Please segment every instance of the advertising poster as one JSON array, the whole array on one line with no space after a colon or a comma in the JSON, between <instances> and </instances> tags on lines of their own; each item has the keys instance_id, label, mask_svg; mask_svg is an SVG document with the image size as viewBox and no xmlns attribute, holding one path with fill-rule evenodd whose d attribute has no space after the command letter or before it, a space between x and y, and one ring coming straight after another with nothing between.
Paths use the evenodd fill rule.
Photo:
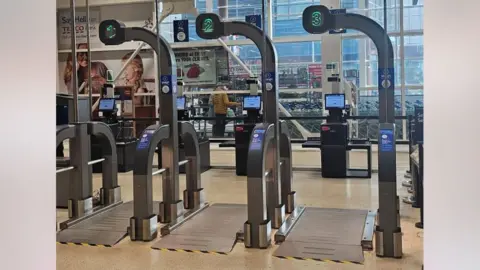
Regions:
<instances>
[{"instance_id":1,"label":"advertising poster","mask_svg":"<svg viewBox=\"0 0 480 270\"><path fill-rule=\"evenodd\" d=\"M71 24L72 20L70 10L62 10L58 12L58 40L60 48L67 47L67 48L71 46ZM75 19L76 23L76 33L77 43L87 43L87 17L85 11L77 11ZM99 39L98 32L98 27L100 23L100 12L97 10L90 10L90 41L92 45L101 43Z\"/></svg>"},{"instance_id":2,"label":"advertising poster","mask_svg":"<svg viewBox=\"0 0 480 270\"><path fill-rule=\"evenodd\" d=\"M153 52L141 52L132 60L123 73L115 82L115 86L127 86L132 88L135 93L146 93L150 92L155 93L156 89L154 81L155 77L155 72L153 56ZM92 87L92 94L100 94L100 90L107 79L107 70L112 70L115 78L132 53L131 51L113 51L111 52L92 52L91 67ZM72 86L71 82L72 76L72 57L71 53L59 54L59 92L64 93L72 94ZM83 84L88 82L88 56L86 52L79 52L76 58L78 82L79 87ZM86 86L79 92L82 94L88 94L90 87ZM135 103L139 103L142 98L138 97Z\"/></svg>"},{"instance_id":3,"label":"advertising poster","mask_svg":"<svg viewBox=\"0 0 480 270\"><path fill-rule=\"evenodd\" d=\"M308 66L308 70L310 78L310 87L315 88L321 88L322 84L322 65L320 64L311 64Z\"/></svg>"},{"instance_id":4,"label":"advertising poster","mask_svg":"<svg viewBox=\"0 0 480 270\"><path fill-rule=\"evenodd\" d=\"M175 52L177 64L177 78L182 79L185 84L192 85L213 85L217 83L216 50L182 50Z\"/></svg>"}]
</instances>

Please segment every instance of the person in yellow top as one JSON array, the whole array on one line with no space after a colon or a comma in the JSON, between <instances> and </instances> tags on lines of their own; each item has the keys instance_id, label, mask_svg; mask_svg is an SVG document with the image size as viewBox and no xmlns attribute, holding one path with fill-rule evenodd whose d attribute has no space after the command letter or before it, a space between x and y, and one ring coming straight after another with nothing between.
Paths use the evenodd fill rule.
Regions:
<instances>
[{"instance_id":1,"label":"person in yellow top","mask_svg":"<svg viewBox=\"0 0 480 270\"><path fill-rule=\"evenodd\" d=\"M225 119L227 114L228 107L240 106L240 103L234 102L229 101L227 93L219 93L217 94L213 94L211 98L216 119L214 125L213 123L213 128L212 132L214 137L223 137L225 132L226 123ZM228 90L226 86L217 86L216 91L226 91Z\"/></svg>"}]
</instances>

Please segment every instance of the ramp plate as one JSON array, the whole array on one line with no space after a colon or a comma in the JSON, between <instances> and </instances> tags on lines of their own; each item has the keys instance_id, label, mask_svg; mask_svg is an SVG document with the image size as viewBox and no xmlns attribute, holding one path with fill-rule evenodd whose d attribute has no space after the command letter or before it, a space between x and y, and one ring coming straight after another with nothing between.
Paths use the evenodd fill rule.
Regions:
<instances>
[{"instance_id":1,"label":"ramp plate","mask_svg":"<svg viewBox=\"0 0 480 270\"><path fill-rule=\"evenodd\" d=\"M129 220L133 215L133 201L122 204L109 210L94 216L57 233L57 242L64 244L77 244L95 246L111 247L116 244L127 235L127 229L129 225ZM154 205L154 212L158 212L158 201Z\"/></svg>"},{"instance_id":2,"label":"ramp plate","mask_svg":"<svg viewBox=\"0 0 480 270\"><path fill-rule=\"evenodd\" d=\"M333 209L311 208L306 208L304 213L291 232L285 242L282 243L274 253L274 256L282 258L304 259L310 259L320 261L331 261L341 263L353 263L360 264L364 262L363 250L361 244L368 210Z\"/></svg>"},{"instance_id":3,"label":"ramp plate","mask_svg":"<svg viewBox=\"0 0 480 270\"><path fill-rule=\"evenodd\" d=\"M227 254L232 250L236 242L236 233L243 228L243 224L247 217L247 209L246 205L232 204L215 204L210 206L172 232L172 233L163 237L152 246L153 249L175 251Z\"/></svg>"}]
</instances>

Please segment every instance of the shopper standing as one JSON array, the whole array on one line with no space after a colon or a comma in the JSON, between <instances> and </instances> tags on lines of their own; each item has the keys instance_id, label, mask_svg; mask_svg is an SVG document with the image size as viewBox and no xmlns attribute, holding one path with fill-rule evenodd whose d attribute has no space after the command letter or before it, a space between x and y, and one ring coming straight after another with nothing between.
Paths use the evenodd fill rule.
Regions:
<instances>
[{"instance_id":1,"label":"shopper standing","mask_svg":"<svg viewBox=\"0 0 480 270\"><path fill-rule=\"evenodd\" d=\"M234 102L229 101L228 95L225 93L215 93L212 98L213 108L214 106L214 111L216 119L213 128L213 137L224 137L225 130L226 124L226 120L228 107L240 106L240 103ZM216 91L226 91L228 90L226 86L217 86Z\"/></svg>"}]
</instances>

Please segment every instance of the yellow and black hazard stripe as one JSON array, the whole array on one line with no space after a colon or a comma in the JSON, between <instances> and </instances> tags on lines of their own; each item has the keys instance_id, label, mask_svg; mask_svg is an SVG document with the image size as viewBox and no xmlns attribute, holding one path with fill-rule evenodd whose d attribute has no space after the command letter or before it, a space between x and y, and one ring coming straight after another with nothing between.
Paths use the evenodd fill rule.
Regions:
<instances>
[{"instance_id":1,"label":"yellow and black hazard stripe","mask_svg":"<svg viewBox=\"0 0 480 270\"><path fill-rule=\"evenodd\" d=\"M334 263L349 264L353 264L362 265L364 264L360 262L350 261L330 260L326 259L309 258L295 257L277 256L274 256L281 259L294 260L310 261L325 262Z\"/></svg>"},{"instance_id":2,"label":"yellow and black hazard stripe","mask_svg":"<svg viewBox=\"0 0 480 270\"><path fill-rule=\"evenodd\" d=\"M82 243L78 243L62 242L57 242L57 244L67 245L74 246L85 246L102 247L108 248L113 247L110 245L104 245L96 244Z\"/></svg>"},{"instance_id":3,"label":"yellow and black hazard stripe","mask_svg":"<svg viewBox=\"0 0 480 270\"><path fill-rule=\"evenodd\" d=\"M181 249L163 248L156 248L152 247L152 249L164 251L179 252L191 253L206 254L222 255L226 255L229 253L221 252L212 251L198 250L191 250Z\"/></svg>"}]
</instances>

